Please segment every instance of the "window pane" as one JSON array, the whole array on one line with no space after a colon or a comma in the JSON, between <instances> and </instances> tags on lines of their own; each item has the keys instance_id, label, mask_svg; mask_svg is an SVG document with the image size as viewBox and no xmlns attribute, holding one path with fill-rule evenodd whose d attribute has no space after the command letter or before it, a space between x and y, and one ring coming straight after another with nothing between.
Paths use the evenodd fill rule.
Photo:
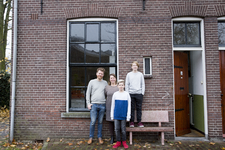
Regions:
<instances>
[{"instance_id":1,"label":"window pane","mask_svg":"<svg viewBox=\"0 0 225 150\"><path fill-rule=\"evenodd\" d=\"M101 26L101 42L115 42L115 23L102 23Z\"/></svg>"},{"instance_id":2,"label":"window pane","mask_svg":"<svg viewBox=\"0 0 225 150\"><path fill-rule=\"evenodd\" d=\"M101 47L101 62L104 63L115 63L115 44L102 44Z\"/></svg>"},{"instance_id":3,"label":"window pane","mask_svg":"<svg viewBox=\"0 0 225 150\"><path fill-rule=\"evenodd\" d=\"M145 58L145 74L150 74L150 58Z\"/></svg>"},{"instance_id":4,"label":"window pane","mask_svg":"<svg viewBox=\"0 0 225 150\"><path fill-rule=\"evenodd\" d=\"M219 45L224 44L225 44L225 22L219 22L218 25L218 33L219 41Z\"/></svg>"},{"instance_id":5,"label":"window pane","mask_svg":"<svg viewBox=\"0 0 225 150\"><path fill-rule=\"evenodd\" d=\"M73 42L83 42L84 40L84 24L71 24L71 29L70 32L71 30L70 36L71 34L70 41Z\"/></svg>"},{"instance_id":6,"label":"window pane","mask_svg":"<svg viewBox=\"0 0 225 150\"><path fill-rule=\"evenodd\" d=\"M99 24L87 24L87 41L99 41Z\"/></svg>"},{"instance_id":7,"label":"window pane","mask_svg":"<svg viewBox=\"0 0 225 150\"><path fill-rule=\"evenodd\" d=\"M199 28L199 23L188 23L187 26L187 44L194 45L200 45L200 41Z\"/></svg>"},{"instance_id":8,"label":"window pane","mask_svg":"<svg viewBox=\"0 0 225 150\"><path fill-rule=\"evenodd\" d=\"M71 88L71 107L74 108L85 108L85 89L81 88Z\"/></svg>"},{"instance_id":9,"label":"window pane","mask_svg":"<svg viewBox=\"0 0 225 150\"><path fill-rule=\"evenodd\" d=\"M83 67L71 67L70 72L70 86L85 86L85 68Z\"/></svg>"},{"instance_id":10,"label":"window pane","mask_svg":"<svg viewBox=\"0 0 225 150\"><path fill-rule=\"evenodd\" d=\"M70 58L70 62L73 63L84 63L84 44L71 44L70 51L71 49Z\"/></svg>"},{"instance_id":11,"label":"window pane","mask_svg":"<svg viewBox=\"0 0 225 150\"><path fill-rule=\"evenodd\" d=\"M86 44L86 63L99 63L99 44Z\"/></svg>"},{"instance_id":12,"label":"window pane","mask_svg":"<svg viewBox=\"0 0 225 150\"><path fill-rule=\"evenodd\" d=\"M185 24L183 23L174 23L174 38L173 36L174 40L174 45L181 45L185 44Z\"/></svg>"}]
</instances>

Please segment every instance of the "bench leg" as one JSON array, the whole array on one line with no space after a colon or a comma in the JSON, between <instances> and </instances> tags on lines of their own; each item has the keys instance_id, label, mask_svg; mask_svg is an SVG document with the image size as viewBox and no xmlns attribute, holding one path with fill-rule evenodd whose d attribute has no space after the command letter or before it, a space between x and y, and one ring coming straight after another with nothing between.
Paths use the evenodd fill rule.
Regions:
<instances>
[{"instance_id":1,"label":"bench leg","mask_svg":"<svg viewBox=\"0 0 225 150\"><path fill-rule=\"evenodd\" d=\"M161 142L163 146L164 144L164 132L161 132Z\"/></svg>"},{"instance_id":2,"label":"bench leg","mask_svg":"<svg viewBox=\"0 0 225 150\"><path fill-rule=\"evenodd\" d=\"M132 132L130 132L130 145L132 145Z\"/></svg>"}]
</instances>

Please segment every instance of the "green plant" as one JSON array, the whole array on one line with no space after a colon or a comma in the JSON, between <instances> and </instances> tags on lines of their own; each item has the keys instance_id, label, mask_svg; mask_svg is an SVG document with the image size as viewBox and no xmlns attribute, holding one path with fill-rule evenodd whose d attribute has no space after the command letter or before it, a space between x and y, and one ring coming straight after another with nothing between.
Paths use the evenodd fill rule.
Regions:
<instances>
[{"instance_id":1,"label":"green plant","mask_svg":"<svg viewBox=\"0 0 225 150\"><path fill-rule=\"evenodd\" d=\"M7 108L9 108L10 96L10 74L8 72L2 71L0 73L0 106L3 107L6 105Z\"/></svg>"}]
</instances>

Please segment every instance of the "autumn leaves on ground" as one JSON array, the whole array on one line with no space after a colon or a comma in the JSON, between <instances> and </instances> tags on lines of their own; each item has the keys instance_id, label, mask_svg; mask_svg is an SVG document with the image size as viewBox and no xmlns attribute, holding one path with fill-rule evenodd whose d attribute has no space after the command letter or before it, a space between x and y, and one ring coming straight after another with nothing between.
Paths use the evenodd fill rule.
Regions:
<instances>
[{"instance_id":1,"label":"autumn leaves on ground","mask_svg":"<svg viewBox=\"0 0 225 150\"><path fill-rule=\"evenodd\" d=\"M9 138L9 109L5 106L0 108L0 149L11 150L27 150L25 149L34 150L41 150L42 148L42 143L24 143L15 141L15 140L11 143L10 144L8 140Z\"/></svg>"}]
</instances>

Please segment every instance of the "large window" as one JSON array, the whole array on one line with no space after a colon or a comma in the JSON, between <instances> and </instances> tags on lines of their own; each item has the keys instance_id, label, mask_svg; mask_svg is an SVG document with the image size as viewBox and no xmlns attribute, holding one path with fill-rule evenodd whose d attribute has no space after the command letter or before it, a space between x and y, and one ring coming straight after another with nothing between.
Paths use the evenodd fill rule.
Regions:
<instances>
[{"instance_id":1,"label":"large window","mask_svg":"<svg viewBox=\"0 0 225 150\"><path fill-rule=\"evenodd\" d=\"M86 104L86 98L85 100L87 86L90 80L96 78L96 71L98 67L103 67L106 71L104 77L105 80L108 80L109 74L113 73L117 74L117 32L116 21L105 20L107 21L69 21L69 111L88 111Z\"/></svg>"},{"instance_id":2,"label":"large window","mask_svg":"<svg viewBox=\"0 0 225 150\"><path fill-rule=\"evenodd\" d=\"M200 22L174 22L173 25L173 41L174 47L200 47L201 45L201 40L200 34L201 36L200 29Z\"/></svg>"}]
</instances>

